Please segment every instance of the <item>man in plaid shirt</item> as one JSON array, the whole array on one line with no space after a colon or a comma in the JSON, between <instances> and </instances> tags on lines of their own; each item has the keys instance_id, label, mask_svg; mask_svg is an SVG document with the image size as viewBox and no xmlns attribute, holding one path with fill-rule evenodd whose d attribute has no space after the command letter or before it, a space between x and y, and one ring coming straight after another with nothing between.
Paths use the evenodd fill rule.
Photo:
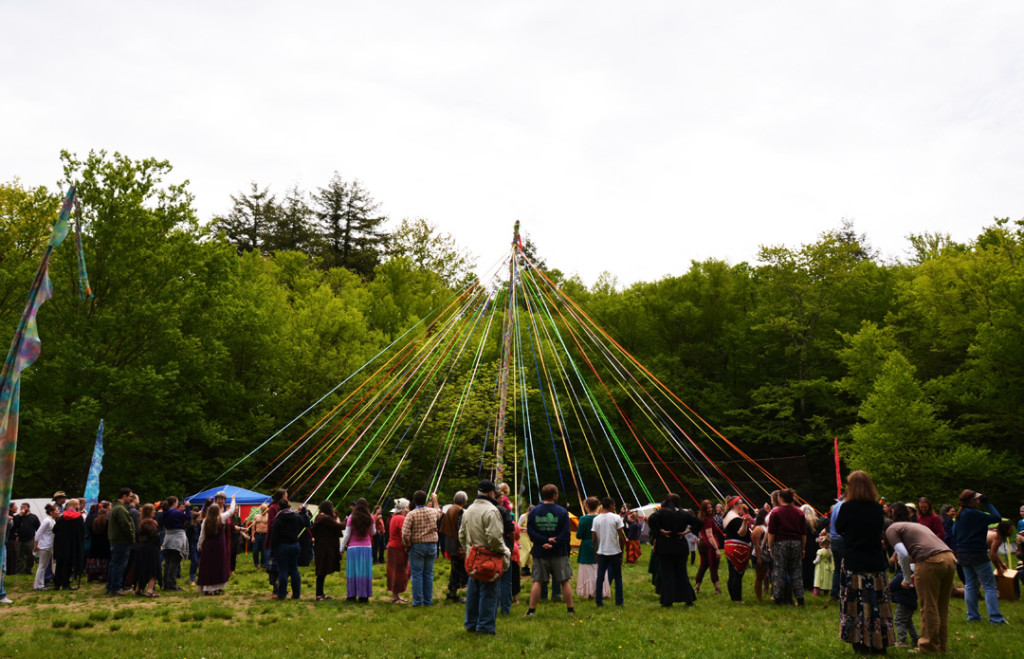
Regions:
<instances>
[{"instance_id":1,"label":"man in plaid shirt","mask_svg":"<svg viewBox=\"0 0 1024 659\"><path fill-rule=\"evenodd\" d=\"M428 506L426 492L418 489L413 496L414 509L406 515L402 530L402 542L409 551L413 599L412 606L432 606L433 584L433 565L437 555L438 537L437 526L442 513L433 496Z\"/></svg>"}]
</instances>

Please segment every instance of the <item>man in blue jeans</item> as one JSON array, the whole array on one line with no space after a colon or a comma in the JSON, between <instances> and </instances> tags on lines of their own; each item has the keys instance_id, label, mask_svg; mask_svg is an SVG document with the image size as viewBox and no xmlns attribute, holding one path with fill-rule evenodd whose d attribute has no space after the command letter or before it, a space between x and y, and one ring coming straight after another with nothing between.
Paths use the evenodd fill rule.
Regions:
<instances>
[{"instance_id":1,"label":"man in blue jeans","mask_svg":"<svg viewBox=\"0 0 1024 659\"><path fill-rule=\"evenodd\" d=\"M985 601L990 623L996 624L1008 624L999 609L998 593L987 544L988 525L1000 522L1002 518L984 495L969 489L963 491L959 497L961 508L953 528L954 535L958 552L957 559L963 570L965 578L965 600L967 611L967 620L970 622L982 620L978 609L979 593L979 584L984 590Z\"/></svg>"},{"instance_id":2,"label":"man in blue jeans","mask_svg":"<svg viewBox=\"0 0 1024 659\"><path fill-rule=\"evenodd\" d=\"M133 494L131 488L120 488L117 500L112 504L107 530L111 553L111 557L108 569L108 580L106 588L107 593L112 596L118 596L124 594L122 590L122 581L129 557L130 548L135 543L135 526L127 507L128 503L132 500Z\"/></svg>"},{"instance_id":3,"label":"man in blue jeans","mask_svg":"<svg viewBox=\"0 0 1024 659\"><path fill-rule=\"evenodd\" d=\"M442 514L434 497L428 506L426 492L418 489L413 496L414 510L408 513L403 524L402 533L402 544L408 548L410 565L413 601L411 606L433 606L433 565L437 556L438 536L438 522Z\"/></svg>"},{"instance_id":4,"label":"man in blue jeans","mask_svg":"<svg viewBox=\"0 0 1024 659\"><path fill-rule=\"evenodd\" d=\"M623 606L622 557L626 541L622 517L615 513L615 500L606 496L601 502L603 512L594 519L592 527L593 543L597 560L597 577L595 595L595 602L598 607L603 606L603 586L606 576L615 586L615 606Z\"/></svg>"},{"instance_id":5,"label":"man in blue jeans","mask_svg":"<svg viewBox=\"0 0 1024 659\"><path fill-rule=\"evenodd\" d=\"M459 543L467 557L471 549L503 557L503 574L508 573L511 552L504 540L504 523L502 509L497 501L497 491L493 482L485 480L478 484L477 499L464 511L459 533ZM496 634L496 619L499 602L500 580L480 581L470 575L467 587L464 627L468 633Z\"/></svg>"}]
</instances>

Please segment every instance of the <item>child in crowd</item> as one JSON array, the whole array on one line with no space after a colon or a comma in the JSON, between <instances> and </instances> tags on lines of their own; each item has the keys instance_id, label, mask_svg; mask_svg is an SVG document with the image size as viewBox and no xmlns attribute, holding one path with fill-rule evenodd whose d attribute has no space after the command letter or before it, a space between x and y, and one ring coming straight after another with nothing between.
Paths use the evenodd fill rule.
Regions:
<instances>
[{"instance_id":1,"label":"child in crowd","mask_svg":"<svg viewBox=\"0 0 1024 659\"><path fill-rule=\"evenodd\" d=\"M917 608L918 600L915 588L903 588L904 575L897 562L897 570L893 579L890 583L889 588L892 595L892 601L897 605L894 619L897 635L897 642L896 647L916 647L919 636L913 622L913 615ZM910 640L907 644L908 635Z\"/></svg>"},{"instance_id":2,"label":"child in crowd","mask_svg":"<svg viewBox=\"0 0 1024 659\"><path fill-rule=\"evenodd\" d=\"M816 539L820 546L816 553L814 561L815 568L814 577L814 587L813 592L815 596L822 595L828 595L831 588L834 570L834 564L833 557L830 546L830 538L827 533Z\"/></svg>"}]
</instances>

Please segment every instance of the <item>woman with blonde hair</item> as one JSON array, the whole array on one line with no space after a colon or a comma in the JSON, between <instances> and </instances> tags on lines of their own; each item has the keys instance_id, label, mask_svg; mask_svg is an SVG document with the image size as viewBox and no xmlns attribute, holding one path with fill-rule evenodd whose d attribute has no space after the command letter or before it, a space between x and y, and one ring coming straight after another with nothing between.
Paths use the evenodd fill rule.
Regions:
<instances>
[{"instance_id":1,"label":"woman with blonde hair","mask_svg":"<svg viewBox=\"0 0 1024 659\"><path fill-rule=\"evenodd\" d=\"M888 588L887 561L882 542L885 517L875 486L867 473L859 470L848 474L845 500L838 513L835 526L844 541L845 551L841 566L840 591L840 638L851 645L858 654L884 654L888 647L895 644L894 624L890 592Z\"/></svg>"},{"instance_id":2,"label":"woman with blonde hair","mask_svg":"<svg viewBox=\"0 0 1024 659\"><path fill-rule=\"evenodd\" d=\"M803 556L801 561L803 580L805 591L812 589L815 578L815 561L818 549L819 515L810 505L805 503L799 507L805 517L806 531Z\"/></svg>"}]
</instances>

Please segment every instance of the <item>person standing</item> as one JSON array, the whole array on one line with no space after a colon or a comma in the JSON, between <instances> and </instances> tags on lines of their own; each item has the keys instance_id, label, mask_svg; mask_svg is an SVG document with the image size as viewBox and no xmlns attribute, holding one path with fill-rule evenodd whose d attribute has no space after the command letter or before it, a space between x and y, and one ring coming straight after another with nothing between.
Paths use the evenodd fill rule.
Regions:
<instances>
[{"instance_id":1,"label":"person standing","mask_svg":"<svg viewBox=\"0 0 1024 659\"><path fill-rule=\"evenodd\" d=\"M347 600L367 603L372 595L372 574L373 570L372 549L373 536L376 531L366 500L360 497L346 522L346 526L341 545L341 552L347 552L346 563Z\"/></svg>"},{"instance_id":2,"label":"person standing","mask_svg":"<svg viewBox=\"0 0 1024 659\"><path fill-rule=\"evenodd\" d=\"M867 473L857 470L848 474L845 500L836 517L835 527L845 542L845 555L841 566L840 607L840 639L851 644L858 654L884 654L887 648L895 644L894 620L887 576L888 562L882 545L883 529L886 519L876 488Z\"/></svg>"},{"instance_id":3,"label":"person standing","mask_svg":"<svg viewBox=\"0 0 1024 659\"><path fill-rule=\"evenodd\" d=\"M268 531L264 550L268 557L265 566L272 593L276 596L278 585L279 574L276 553L273 548L273 540L272 531L274 523L278 514L283 508L280 504L282 500L287 500L288 494L287 490L283 489L278 489L272 496L271 504L268 509L267 517Z\"/></svg>"},{"instance_id":4,"label":"person standing","mask_svg":"<svg viewBox=\"0 0 1024 659\"><path fill-rule=\"evenodd\" d=\"M33 547L35 534L40 525L40 520L31 510L28 503L22 503L19 512L19 521L16 534L17 542L17 574L32 574L33 560Z\"/></svg>"},{"instance_id":5,"label":"person standing","mask_svg":"<svg viewBox=\"0 0 1024 659\"><path fill-rule=\"evenodd\" d=\"M432 499L430 507L427 503L427 492L418 489L413 496L414 509L405 518L401 534L403 544L409 552L412 584L412 606L433 606L433 565L437 556L438 536L437 528L441 512Z\"/></svg>"},{"instance_id":6,"label":"person standing","mask_svg":"<svg viewBox=\"0 0 1024 659\"><path fill-rule=\"evenodd\" d=\"M768 524L768 543L773 559L773 599L777 605L783 604L786 599L785 593L788 576L798 606L804 606L804 590L802 566L802 555L804 548L807 523L803 512L793 504L795 495L792 490L786 489L779 492L780 505L772 511Z\"/></svg>"},{"instance_id":7,"label":"person standing","mask_svg":"<svg viewBox=\"0 0 1024 659\"><path fill-rule=\"evenodd\" d=\"M965 599L968 621L982 620L978 608L978 594L979 584L984 589L985 601L990 623L996 624L1007 624L1006 620L1000 612L997 588L990 559L987 541L988 524L1000 523L1001 516L984 495L973 490L966 489L959 496L960 507L953 528L953 534L956 542L958 562L963 569L965 580Z\"/></svg>"},{"instance_id":8,"label":"person standing","mask_svg":"<svg viewBox=\"0 0 1024 659\"><path fill-rule=\"evenodd\" d=\"M927 497L923 496L918 499L918 514L916 522L926 526L941 540L945 541L945 531L942 517L934 512L930 499Z\"/></svg>"},{"instance_id":9,"label":"person standing","mask_svg":"<svg viewBox=\"0 0 1024 659\"><path fill-rule=\"evenodd\" d=\"M124 594L122 590L123 580L129 557L131 547L135 542L135 525L127 508L128 503L132 500L132 492L130 488L120 488L117 500L113 502L107 529L111 552L106 590L109 595L116 596Z\"/></svg>"},{"instance_id":10,"label":"person standing","mask_svg":"<svg viewBox=\"0 0 1024 659\"><path fill-rule=\"evenodd\" d=\"M258 511L253 520L252 526L253 538L253 558L254 568L258 570L266 567L266 553L265 549L268 526L268 517L267 510L269 506L265 503L260 505Z\"/></svg>"},{"instance_id":11,"label":"person standing","mask_svg":"<svg viewBox=\"0 0 1024 659\"><path fill-rule=\"evenodd\" d=\"M384 564L387 539L387 526L383 515L382 506L375 505L372 515L376 532L373 537L373 564Z\"/></svg>"},{"instance_id":12,"label":"person standing","mask_svg":"<svg viewBox=\"0 0 1024 659\"><path fill-rule=\"evenodd\" d=\"M465 566L465 555L460 543L459 532L464 508L468 500L467 494L463 491L457 491L453 498L453 502L441 517L439 532L443 536L445 544L445 551L451 563L451 568L446 599L451 602L463 605L466 601L458 596L459 589L466 587L468 579Z\"/></svg>"},{"instance_id":13,"label":"person standing","mask_svg":"<svg viewBox=\"0 0 1024 659\"><path fill-rule=\"evenodd\" d=\"M163 589L167 591L180 591L177 581L180 576L180 567L183 560L188 557L189 545L185 529L190 520L190 513L183 505L179 505L178 497L172 496L165 501L163 518L164 534L162 543L163 569Z\"/></svg>"},{"instance_id":14,"label":"person standing","mask_svg":"<svg viewBox=\"0 0 1024 659\"><path fill-rule=\"evenodd\" d=\"M727 502L728 511L723 521L725 537L725 551L729 574L727 585L730 598L733 602L742 602L742 586L743 576L749 563L751 552L751 528L753 521L750 515L746 513L744 504L739 496L733 496Z\"/></svg>"},{"instance_id":15,"label":"person standing","mask_svg":"<svg viewBox=\"0 0 1024 659\"><path fill-rule=\"evenodd\" d=\"M314 546L314 559L316 579L316 600L321 601L333 599L325 594L324 585L327 576L340 571L340 546L344 527L337 517L333 503L329 500L325 500L320 504L318 512L312 524L311 530Z\"/></svg>"},{"instance_id":16,"label":"person standing","mask_svg":"<svg viewBox=\"0 0 1024 659\"><path fill-rule=\"evenodd\" d=\"M580 542L577 552L577 573L576 595L582 598L594 599L595 591L597 587L597 558L594 550L593 531L593 523L601 504L600 500L596 497L588 497L583 503L586 513L578 519L576 535ZM605 597L610 596L610 588L607 582L601 584L601 589Z\"/></svg>"},{"instance_id":17,"label":"person standing","mask_svg":"<svg viewBox=\"0 0 1024 659\"><path fill-rule=\"evenodd\" d=\"M719 567L721 556L721 546L720 537L722 537L721 528L716 521L715 508L709 499L701 502L698 515L702 523L698 535L698 544L700 563L695 579L695 593L699 594L704 575L710 570L711 578L716 594L721 594L719 582Z\"/></svg>"},{"instance_id":18,"label":"person standing","mask_svg":"<svg viewBox=\"0 0 1024 659\"><path fill-rule=\"evenodd\" d=\"M623 552L626 542L623 518L615 512L615 501L609 497L604 497L601 502L602 512L593 520L593 540L597 561L597 583L599 587L595 589L595 602L598 607L603 606L602 596L603 590L600 585L606 583L606 578L615 585L615 606L623 606L624 602L622 571Z\"/></svg>"},{"instance_id":19,"label":"person standing","mask_svg":"<svg viewBox=\"0 0 1024 659\"><path fill-rule=\"evenodd\" d=\"M547 484L541 488L542 503L531 510L528 516L527 531L532 543L532 553L533 559L532 576L533 580L527 617L533 617L541 595L541 586L553 578L561 587L562 596L566 604L568 613L574 616L571 582L572 572L569 560L570 538L570 521L568 511L557 504L558 488L553 484Z\"/></svg>"},{"instance_id":20,"label":"person standing","mask_svg":"<svg viewBox=\"0 0 1024 659\"><path fill-rule=\"evenodd\" d=\"M391 603L408 603L408 600L401 597L408 585L410 576L409 554L402 541L402 531L406 515L409 509L410 500L403 498L397 498L393 509L391 510L392 516L389 522L389 537L387 548L386 582L388 591L392 593Z\"/></svg>"},{"instance_id":21,"label":"person standing","mask_svg":"<svg viewBox=\"0 0 1024 659\"><path fill-rule=\"evenodd\" d=\"M689 551L686 536L687 530L695 531L701 528L702 523L698 518L688 511L680 509L680 498L677 494L669 493L658 510L651 515L648 520L653 548L651 562L656 563L655 580L662 607L668 608L677 602L682 602L691 607L696 601L696 594L687 576L686 558Z\"/></svg>"},{"instance_id":22,"label":"person standing","mask_svg":"<svg viewBox=\"0 0 1024 659\"><path fill-rule=\"evenodd\" d=\"M298 568L300 549L299 537L306 525L305 520L300 514L292 509L288 498L286 494L277 501L279 510L270 529L270 537L277 564L276 600L286 599L289 580L291 580L291 599L299 599L301 595L301 578Z\"/></svg>"},{"instance_id":23,"label":"person standing","mask_svg":"<svg viewBox=\"0 0 1024 659\"><path fill-rule=\"evenodd\" d=\"M41 591L47 589L45 579L46 574L51 565L54 539L53 532L54 521L61 515L53 504L46 504L45 509L46 514L35 534L33 550L38 554L39 562L34 581L34 590Z\"/></svg>"},{"instance_id":24,"label":"person standing","mask_svg":"<svg viewBox=\"0 0 1024 659\"><path fill-rule=\"evenodd\" d=\"M110 545L107 533L108 524L109 502L101 502L95 505L97 510L91 524L87 523L92 532L91 542L86 554L86 573L88 582L98 582L105 583L108 578L108 570L110 558Z\"/></svg>"},{"instance_id":25,"label":"person standing","mask_svg":"<svg viewBox=\"0 0 1024 659\"><path fill-rule=\"evenodd\" d=\"M15 574L18 563L18 534L21 518L18 514L18 507L16 503L12 501L9 506L8 515L8 521L6 527L5 546L4 571L9 574Z\"/></svg>"},{"instance_id":26,"label":"person standing","mask_svg":"<svg viewBox=\"0 0 1024 659\"><path fill-rule=\"evenodd\" d=\"M509 570L511 554L505 542L504 520L500 510L495 487L492 481L485 480L478 483L476 499L463 513L458 537L463 553L468 554L471 548L503 557L503 571ZM499 602L500 580L480 581L475 578L469 578L465 603L464 627L468 633L495 634L497 613Z\"/></svg>"},{"instance_id":27,"label":"person standing","mask_svg":"<svg viewBox=\"0 0 1024 659\"><path fill-rule=\"evenodd\" d=\"M161 554L158 524L154 518L155 508L153 504L146 503L141 507L138 540L135 549L134 589L136 595L151 597L159 597L155 590L156 579L160 576L160 560Z\"/></svg>"},{"instance_id":28,"label":"person standing","mask_svg":"<svg viewBox=\"0 0 1024 659\"><path fill-rule=\"evenodd\" d=\"M899 557L903 577L902 588L915 587L921 610L921 628L917 646L923 652L947 652L949 603L956 569L956 560L951 550L926 524L899 521L890 525L884 532L888 545L894 549ZM911 574L911 562L915 564Z\"/></svg>"},{"instance_id":29,"label":"person standing","mask_svg":"<svg viewBox=\"0 0 1024 659\"><path fill-rule=\"evenodd\" d=\"M842 564L845 554L845 543L843 538L836 529L835 524L840 510L844 502L844 498L841 494L830 511L828 520L829 526L829 531L830 549L832 553L834 569L829 602L838 601L840 594Z\"/></svg>"}]
</instances>

